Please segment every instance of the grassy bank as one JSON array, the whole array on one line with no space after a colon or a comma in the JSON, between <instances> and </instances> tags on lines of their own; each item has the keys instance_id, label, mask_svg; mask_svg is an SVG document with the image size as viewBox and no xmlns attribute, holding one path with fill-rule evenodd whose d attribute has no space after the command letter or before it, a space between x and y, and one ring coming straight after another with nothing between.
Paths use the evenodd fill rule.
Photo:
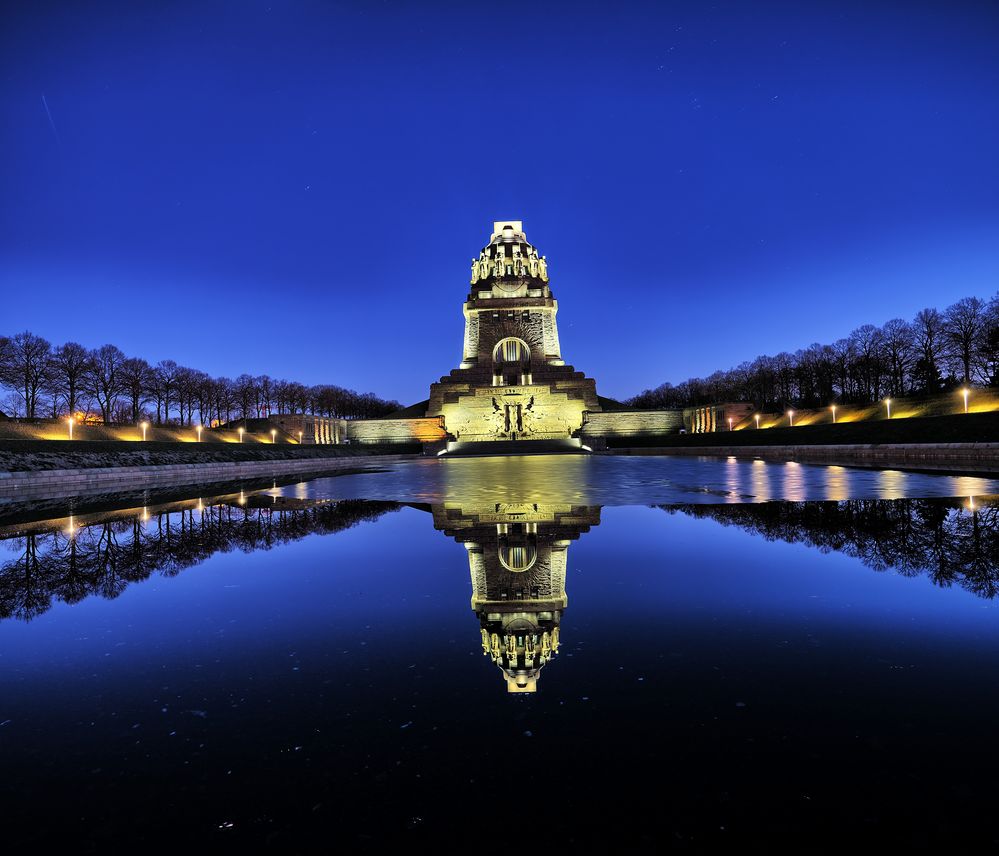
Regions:
<instances>
[{"instance_id":1,"label":"grassy bank","mask_svg":"<svg viewBox=\"0 0 999 856\"><path fill-rule=\"evenodd\" d=\"M749 446L874 444L947 443L999 442L999 413L964 413L954 415L829 424L804 425L791 428L749 428L741 430L642 438L622 437L608 439L608 448L642 447Z\"/></svg>"},{"instance_id":2,"label":"grassy bank","mask_svg":"<svg viewBox=\"0 0 999 856\"><path fill-rule=\"evenodd\" d=\"M25 440L0 439L0 472L210 463L294 460L354 457L363 458L387 454L419 454L422 448L420 444L351 446L347 445L261 445L152 442Z\"/></svg>"}]
</instances>

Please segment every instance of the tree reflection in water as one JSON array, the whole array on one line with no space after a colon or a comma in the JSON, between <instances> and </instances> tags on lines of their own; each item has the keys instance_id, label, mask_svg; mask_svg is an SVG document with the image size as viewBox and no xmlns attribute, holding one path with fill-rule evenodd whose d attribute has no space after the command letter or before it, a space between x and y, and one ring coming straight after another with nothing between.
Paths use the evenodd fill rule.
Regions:
<instances>
[{"instance_id":1,"label":"tree reflection in water","mask_svg":"<svg viewBox=\"0 0 999 856\"><path fill-rule=\"evenodd\" d=\"M56 602L76 603L93 594L114 599L130 584L157 572L170 577L221 552L262 550L318 533L335 533L402 507L398 503L360 500L314 500L264 494L233 495L109 513L78 523L72 517L21 526L5 539L14 557L0 565L0 617L28 620L45 612ZM982 598L994 598L999 590L999 504L991 500L895 499L747 504L662 506L664 510L736 526L764 538L842 552L879 571L893 569L908 577L926 573L938 586L958 585ZM489 503L487 508L432 506L435 526L467 547L485 644L512 676L516 670L502 659L506 614L533 615L528 602L512 609L518 601L538 601L544 627L553 635L565 596L561 562L551 564L569 542L599 522L599 507L515 509Z\"/></svg>"},{"instance_id":2,"label":"tree reflection in water","mask_svg":"<svg viewBox=\"0 0 999 856\"><path fill-rule=\"evenodd\" d=\"M217 553L237 550L252 552L291 542L315 533L336 533L401 507L396 503L353 500L320 501L258 495L240 499L234 495L223 502L194 500L158 508L128 510L101 521L77 526L71 517L56 529L50 526L9 539L17 558L0 565L0 618L16 617L27 621L47 611L55 601L77 603L90 595L115 598L131 583L143 580L155 572L172 577L186 568L196 566Z\"/></svg>"},{"instance_id":3,"label":"tree reflection in water","mask_svg":"<svg viewBox=\"0 0 999 856\"><path fill-rule=\"evenodd\" d=\"M724 525L733 525L771 541L806 544L823 552L838 551L854 557L876 571L893 570L905 576L928 575L938 586L958 585L982 598L994 598L999 590L999 503L978 498L965 500L916 499L791 502L717 506L701 505L661 506L670 514L681 512L692 517L709 518Z\"/></svg>"}]
</instances>

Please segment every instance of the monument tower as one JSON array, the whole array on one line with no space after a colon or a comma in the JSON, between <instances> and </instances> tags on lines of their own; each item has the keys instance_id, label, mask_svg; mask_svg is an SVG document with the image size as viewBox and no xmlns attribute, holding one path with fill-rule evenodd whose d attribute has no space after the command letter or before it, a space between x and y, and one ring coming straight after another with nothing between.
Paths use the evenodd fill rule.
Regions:
<instances>
[{"instance_id":1,"label":"monument tower","mask_svg":"<svg viewBox=\"0 0 999 856\"><path fill-rule=\"evenodd\" d=\"M495 221L489 243L472 262L470 291L463 306L465 325L462 359L458 368L431 386L427 417L443 417L449 451L460 451L463 445L500 441L539 441L569 447L582 445L579 436L584 414L601 411L594 381L568 365L562 360L556 317L559 306L550 289L547 260L527 240L521 221Z\"/></svg>"}]
</instances>

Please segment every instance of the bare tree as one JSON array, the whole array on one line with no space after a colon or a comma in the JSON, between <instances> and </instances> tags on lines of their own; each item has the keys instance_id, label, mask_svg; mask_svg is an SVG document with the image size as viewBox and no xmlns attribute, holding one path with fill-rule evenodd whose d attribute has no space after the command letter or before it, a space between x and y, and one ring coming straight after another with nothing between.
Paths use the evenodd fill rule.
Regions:
<instances>
[{"instance_id":1,"label":"bare tree","mask_svg":"<svg viewBox=\"0 0 999 856\"><path fill-rule=\"evenodd\" d=\"M913 328L904 320L895 318L887 322L882 329L884 352L888 373L890 395L901 396L906 393L907 382L915 351Z\"/></svg>"},{"instance_id":2,"label":"bare tree","mask_svg":"<svg viewBox=\"0 0 999 856\"><path fill-rule=\"evenodd\" d=\"M0 381L12 388L23 402L25 415L29 418L35 418L39 395L48 380L50 369L51 346L48 341L27 331L10 337L5 348L0 349Z\"/></svg>"},{"instance_id":3,"label":"bare tree","mask_svg":"<svg viewBox=\"0 0 999 856\"><path fill-rule=\"evenodd\" d=\"M130 415L132 423L138 423L142 414L142 407L150 399L150 389L154 382L153 371L146 360L139 358L128 358L122 362L120 369L120 376L123 393L128 397L130 404Z\"/></svg>"},{"instance_id":4,"label":"bare tree","mask_svg":"<svg viewBox=\"0 0 999 856\"><path fill-rule=\"evenodd\" d=\"M925 393L930 394L940 391L940 370L944 355L944 323L942 314L934 308L926 308L917 313L913 323L915 346L918 352L913 371L916 388Z\"/></svg>"},{"instance_id":5,"label":"bare tree","mask_svg":"<svg viewBox=\"0 0 999 856\"><path fill-rule=\"evenodd\" d=\"M104 422L111 422L118 399L124 390L121 372L121 368L126 358L123 352L114 345L106 344L92 352L90 364L86 376L86 382L88 389L97 400Z\"/></svg>"},{"instance_id":6,"label":"bare tree","mask_svg":"<svg viewBox=\"0 0 999 856\"><path fill-rule=\"evenodd\" d=\"M172 360L161 360L154 369L157 394L157 423L169 422L169 407L174 395L178 368L177 363ZM159 410L162 403L162 418Z\"/></svg>"},{"instance_id":7,"label":"bare tree","mask_svg":"<svg viewBox=\"0 0 999 856\"><path fill-rule=\"evenodd\" d=\"M84 382L91 358L90 352L77 342L67 342L56 349L51 359L51 381L54 391L62 395L68 414L75 414L78 409L78 399L85 386Z\"/></svg>"},{"instance_id":8,"label":"bare tree","mask_svg":"<svg viewBox=\"0 0 999 856\"><path fill-rule=\"evenodd\" d=\"M968 297L961 300L946 309L943 315L943 331L951 361L961 374L961 380L965 383L971 382L975 365L976 347L980 342L985 326L985 304L977 297Z\"/></svg>"}]
</instances>

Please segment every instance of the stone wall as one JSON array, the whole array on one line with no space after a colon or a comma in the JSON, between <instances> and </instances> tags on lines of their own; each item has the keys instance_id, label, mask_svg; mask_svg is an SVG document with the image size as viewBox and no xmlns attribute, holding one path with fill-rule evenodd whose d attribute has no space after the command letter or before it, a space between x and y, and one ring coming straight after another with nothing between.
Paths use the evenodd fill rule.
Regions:
<instances>
[{"instance_id":1,"label":"stone wall","mask_svg":"<svg viewBox=\"0 0 999 856\"><path fill-rule=\"evenodd\" d=\"M346 441L353 444L431 443L446 439L442 420L439 416L395 419L349 420L344 423L346 432Z\"/></svg>"},{"instance_id":2,"label":"stone wall","mask_svg":"<svg viewBox=\"0 0 999 856\"><path fill-rule=\"evenodd\" d=\"M684 413L679 410L638 410L630 411L592 412L587 414L581 434L584 439L636 436L650 436L674 434L679 432L684 425Z\"/></svg>"},{"instance_id":3,"label":"stone wall","mask_svg":"<svg viewBox=\"0 0 999 856\"><path fill-rule=\"evenodd\" d=\"M309 414L282 414L270 414L269 421L292 438L299 441L304 445L319 445L336 444L342 442L344 420L325 417Z\"/></svg>"},{"instance_id":4,"label":"stone wall","mask_svg":"<svg viewBox=\"0 0 999 856\"><path fill-rule=\"evenodd\" d=\"M88 493L130 490L142 487L156 487L236 481L240 479L342 471L356 471L380 467L387 463L413 459L414 455L383 455L383 456L300 458L290 460L250 461L98 468L0 472L0 497L24 499L36 498L73 497Z\"/></svg>"},{"instance_id":5,"label":"stone wall","mask_svg":"<svg viewBox=\"0 0 999 856\"><path fill-rule=\"evenodd\" d=\"M752 403L727 403L687 408L683 410L683 416L684 426L688 433L708 433L731 430L752 415L754 411Z\"/></svg>"}]
</instances>

